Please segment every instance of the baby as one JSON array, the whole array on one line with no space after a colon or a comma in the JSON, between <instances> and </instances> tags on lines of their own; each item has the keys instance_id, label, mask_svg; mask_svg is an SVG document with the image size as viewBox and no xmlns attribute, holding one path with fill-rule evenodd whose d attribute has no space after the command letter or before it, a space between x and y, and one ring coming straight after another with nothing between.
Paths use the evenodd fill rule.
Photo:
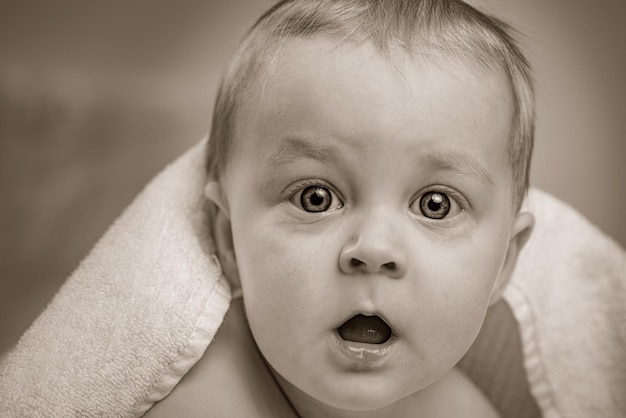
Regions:
<instances>
[{"instance_id":1,"label":"baby","mask_svg":"<svg viewBox=\"0 0 626 418\"><path fill-rule=\"evenodd\" d=\"M234 300L220 331L202 358L169 396L150 410L147 416L275 416L330 417L366 416L487 417L498 415L480 391L455 366L477 337L489 306L500 298L533 225L533 216L519 210L526 191L533 139L533 93L528 64L501 23L456 0L296 0L279 2L256 23L241 45L228 68L217 99L209 144L207 197L215 206L213 233L222 266L234 289L241 289L242 298Z\"/></svg>"}]
</instances>

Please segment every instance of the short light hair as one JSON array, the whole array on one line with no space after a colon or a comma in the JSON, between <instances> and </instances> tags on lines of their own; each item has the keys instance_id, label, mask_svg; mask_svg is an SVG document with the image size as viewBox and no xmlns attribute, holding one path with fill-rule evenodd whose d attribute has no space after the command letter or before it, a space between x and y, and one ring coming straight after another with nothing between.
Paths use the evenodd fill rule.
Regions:
<instances>
[{"instance_id":1,"label":"short light hair","mask_svg":"<svg viewBox=\"0 0 626 418\"><path fill-rule=\"evenodd\" d=\"M389 57L392 50L401 50L412 55L428 52L439 51L448 56L474 62L503 76L508 82L513 103L512 129L509 138L509 158L512 169L514 207L518 210L528 188L530 163L534 139L534 95L533 82L529 64L510 34L510 28L499 20L488 16L460 0L283 0L262 15L245 37L231 59L221 83L215 104L208 147L207 170L210 178L218 179L227 164L234 134L237 111L253 83L272 69L270 64L280 53L281 48L292 39L323 35L339 42L372 42L382 56Z\"/></svg>"}]
</instances>

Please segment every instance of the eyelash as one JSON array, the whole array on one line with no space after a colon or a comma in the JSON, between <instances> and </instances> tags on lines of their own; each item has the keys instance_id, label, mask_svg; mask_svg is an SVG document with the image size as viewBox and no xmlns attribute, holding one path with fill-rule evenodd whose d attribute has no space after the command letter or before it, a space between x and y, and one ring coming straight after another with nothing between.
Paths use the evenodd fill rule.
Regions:
<instances>
[{"instance_id":1,"label":"eyelash","mask_svg":"<svg viewBox=\"0 0 626 418\"><path fill-rule=\"evenodd\" d=\"M309 186L317 186L327 188L334 191L334 189L328 182L318 179L304 179L293 184L287 187L283 192L284 197L287 199L291 198L295 193Z\"/></svg>"},{"instance_id":2,"label":"eyelash","mask_svg":"<svg viewBox=\"0 0 626 418\"><path fill-rule=\"evenodd\" d=\"M433 185L435 186L430 186L416 194L417 198L413 200L413 202L424 195L428 193L438 193L445 194L450 197L455 199L462 209L465 210L470 207L469 201L459 192L451 188L445 186L439 185Z\"/></svg>"}]
</instances>

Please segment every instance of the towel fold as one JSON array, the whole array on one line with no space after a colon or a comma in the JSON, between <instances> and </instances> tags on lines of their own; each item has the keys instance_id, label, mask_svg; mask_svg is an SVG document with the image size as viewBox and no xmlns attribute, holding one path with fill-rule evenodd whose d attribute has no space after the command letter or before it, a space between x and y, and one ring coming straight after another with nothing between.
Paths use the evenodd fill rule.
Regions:
<instances>
[{"instance_id":1,"label":"towel fold","mask_svg":"<svg viewBox=\"0 0 626 418\"><path fill-rule=\"evenodd\" d=\"M140 416L155 402L167 395L180 379L201 356L217 331L230 302L229 288L211 254L208 224L202 190L204 183L203 155L205 146L203 141L166 169L149 184L111 227L63 286L46 309L21 338L15 349L6 356L0 367L0 415L11 417L117 417Z\"/></svg>"},{"instance_id":2,"label":"towel fold","mask_svg":"<svg viewBox=\"0 0 626 418\"><path fill-rule=\"evenodd\" d=\"M202 141L156 177L110 228L0 365L0 412L7 417L140 416L156 402L166 396L207 348L221 323L230 303L230 289L214 257L203 191L205 179L203 161L206 141ZM525 205L537 216L536 229L520 256L518 266L505 296L519 325L524 361L530 389L545 417L619 417L626 408L626 256L623 250L568 206L543 192L533 190ZM489 361L489 353L485 351L483 361Z\"/></svg>"}]
</instances>

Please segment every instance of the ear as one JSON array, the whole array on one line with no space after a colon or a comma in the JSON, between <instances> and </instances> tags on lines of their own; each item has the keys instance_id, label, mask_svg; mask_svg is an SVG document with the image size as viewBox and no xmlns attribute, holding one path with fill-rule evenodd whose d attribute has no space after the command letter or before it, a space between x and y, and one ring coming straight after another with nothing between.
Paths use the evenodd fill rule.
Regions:
<instances>
[{"instance_id":1,"label":"ear","mask_svg":"<svg viewBox=\"0 0 626 418\"><path fill-rule=\"evenodd\" d=\"M207 199L211 202L216 205L219 211L223 212L226 217L230 219L229 209L226 198L225 198L221 184L216 180L209 180L206 185L204 189L204 194Z\"/></svg>"},{"instance_id":2,"label":"ear","mask_svg":"<svg viewBox=\"0 0 626 418\"><path fill-rule=\"evenodd\" d=\"M218 181L210 180L205 187L204 192L206 198L215 205L212 220L212 234L214 241L214 245L224 273L233 288L240 288L240 283L233 241L229 209L228 203L223 192L222 186Z\"/></svg>"},{"instance_id":3,"label":"ear","mask_svg":"<svg viewBox=\"0 0 626 418\"><path fill-rule=\"evenodd\" d=\"M494 304L501 298L504 291L513 274L514 269L520 252L530 236L534 226L534 216L528 212L518 213L513 223L512 232L504 264L497 281L494 286L491 297L490 304Z\"/></svg>"}]
</instances>

